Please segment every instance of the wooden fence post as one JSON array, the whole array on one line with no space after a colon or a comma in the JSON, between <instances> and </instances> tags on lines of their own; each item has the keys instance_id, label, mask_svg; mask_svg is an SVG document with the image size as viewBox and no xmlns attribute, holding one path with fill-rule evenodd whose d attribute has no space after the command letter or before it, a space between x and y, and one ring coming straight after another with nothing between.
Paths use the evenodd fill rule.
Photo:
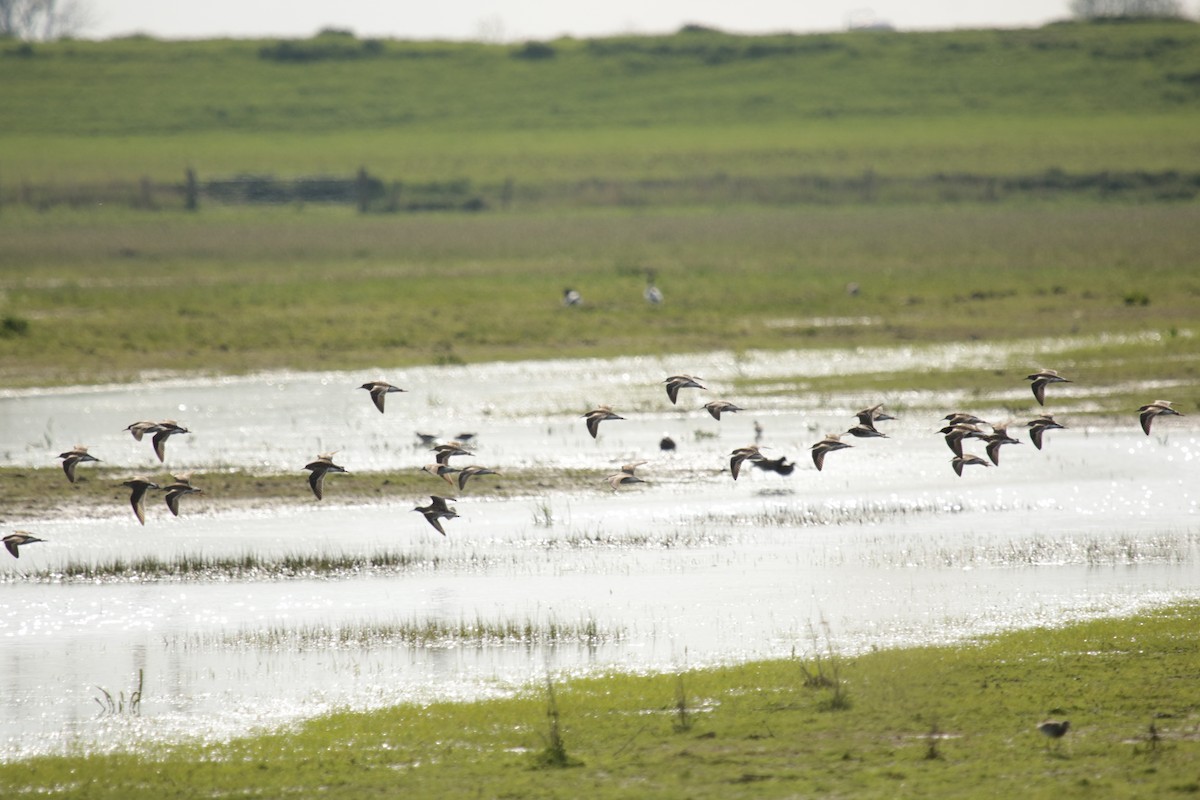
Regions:
<instances>
[{"instance_id":1,"label":"wooden fence post","mask_svg":"<svg viewBox=\"0 0 1200 800\"><path fill-rule=\"evenodd\" d=\"M357 194L357 205L359 213L364 214L367 212L368 208L370 189L369 177L365 167L360 167L357 176L356 188Z\"/></svg>"},{"instance_id":2,"label":"wooden fence post","mask_svg":"<svg viewBox=\"0 0 1200 800\"><path fill-rule=\"evenodd\" d=\"M196 176L194 170L190 167L186 169L185 180L185 208L190 211L194 211L198 209L198 190Z\"/></svg>"}]
</instances>

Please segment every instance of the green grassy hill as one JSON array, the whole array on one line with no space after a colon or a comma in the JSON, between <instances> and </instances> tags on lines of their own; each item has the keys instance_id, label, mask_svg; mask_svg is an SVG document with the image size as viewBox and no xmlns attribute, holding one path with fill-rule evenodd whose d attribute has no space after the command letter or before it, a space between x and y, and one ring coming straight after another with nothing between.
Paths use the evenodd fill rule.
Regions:
<instances>
[{"instance_id":1,"label":"green grassy hill","mask_svg":"<svg viewBox=\"0 0 1200 800\"><path fill-rule=\"evenodd\" d=\"M348 172L363 164L384 176L427 181L455 176L483 181L514 177L524 181L796 172L851 176L869 168L886 175L962 171L1012 175L1057 167L1071 171L1198 169L1194 132L1200 119L1200 25L1162 22L1131 24L1061 24L1040 29L748 37L701 31L666 36L563 40L524 46L361 40L331 34L303 41L159 41L142 38L38 44L0 43L1 180L68 181L133 176L176 179L187 164L206 174Z\"/></svg>"}]
</instances>

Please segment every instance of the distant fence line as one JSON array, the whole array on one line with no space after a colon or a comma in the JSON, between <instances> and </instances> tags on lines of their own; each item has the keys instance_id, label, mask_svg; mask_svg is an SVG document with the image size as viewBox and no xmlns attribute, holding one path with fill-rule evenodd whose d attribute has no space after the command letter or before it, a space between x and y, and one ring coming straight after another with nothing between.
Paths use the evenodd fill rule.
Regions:
<instances>
[{"instance_id":1,"label":"distant fence line","mask_svg":"<svg viewBox=\"0 0 1200 800\"><path fill-rule=\"evenodd\" d=\"M719 175L637 180L598 179L524 184L512 178L493 183L476 183L464 178L426 182L386 181L361 168L356 175L283 178L267 175L243 175L202 180L190 168L179 182L142 179L87 183L0 183L0 207L17 204L45 210L59 206L80 207L107 203L145 210L180 208L197 211L208 205L275 205L330 204L354 206L361 213L409 213L431 211L479 212L517 208L581 207L698 206L730 204L788 205L887 204L933 202L996 202L1009 199L1078 196L1138 202L1189 201L1200 195L1200 173L1175 171L1071 173L1055 169L1029 175L1003 176L945 173L914 177L883 176L870 171L856 176L835 177L815 175L753 176Z\"/></svg>"}]
</instances>

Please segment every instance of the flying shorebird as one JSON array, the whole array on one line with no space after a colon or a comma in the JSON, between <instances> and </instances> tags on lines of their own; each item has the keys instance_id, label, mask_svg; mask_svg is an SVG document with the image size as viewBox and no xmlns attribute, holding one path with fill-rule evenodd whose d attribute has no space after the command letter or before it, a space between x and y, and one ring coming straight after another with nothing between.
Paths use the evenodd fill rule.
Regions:
<instances>
[{"instance_id":1,"label":"flying shorebird","mask_svg":"<svg viewBox=\"0 0 1200 800\"><path fill-rule=\"evenodd\" d=\"M174 476L174 482L162 488L166 491L165 500L167 506L174 516L179 516L179 499L188 494L204 494L203 490L192 486L189 473Z\"/></svg>"},{"instance_id":2,"label":"flying shorebird","mask_svg":"<svg viewBox=\"0 0 1200 800\"><path fill-rule=\"evenodd\" d=\"M153 433L158 431L162 428L158 423L143 420L131 424L124 429L130 432L133 437L136 441L141 441L145 433Z\"/></svg>"},{"instance_id":3,"label":"flying shorebird","mask_svg":"<svg viewBox=\"0 0 1200 800\"><path fill-rule=\"evenodd\" d=\"M34 543L47 541L34 536L26 531L17 531L3 537L3 543L7 549L14 558L19 558L19 547Z\"/></svg>"},{"instance_id":4,"label":"flying shorebird","mask_svg":"<svg viewBox=\"0 0 1200 800\"><path fill-rule=\"evenodd\" d=\"M1037 449L1041 450L1043 443L1043 435L1047 430L1056 429L1064 429L1065 427L1054 420L1052 415L1048 414L1044 414L1026 423L1027 428L1028 426L1030 439Z\"/></svg>"},{"instance_id":5,"label":"flying shorebird","mask_svg":"<svg viewBox=\"0 0 1200 800\"><path fill-rule=\"evenodd\" d=\"M378 380L362 384L359 388L368 390L371 398L380 413L384 413L384 401L387 394L406 391L382 380Z\"/></svg>"},{"instance_id":6,"label":"flying shorebird","mask_svg":"<svg viewBox=\"0 0 1200 800\"><path fill-rule=\"evenodd\" d=\"M737 480L742 465L747 459L753 463L764 459L758 445L748 445L743 447L738 448L731 452L730 466L733 479Z\"/></svg>"},{"instance_id":7,"label":"flying shorebird","mask_svg":"<svg viewBox=\"0 0 1200 800\"><path fill-rule=\"evenodd\" d=\"M1157 400L1152 403L1139 407L1139 419L1143 430L1148 437L1151 431L1151 425L1156 417L1164 415L1173 415L1184 416L1182 413L1175 410L1171 407L1172 401Z\"/></svg>"},{"instance_id":8,"label":"flying shorebird","mask_svg":"<svg viewBox=\"0 0 1200 800\"><path fill-rule=\"evenodd\" d=\"M706 403L704 407L714 419L720 421L722 413L732 413L745 410L729 402L722 400L716 400Z\"/></svg>"},{"instance_id":9,"label":"flying shorebird","mask_svg":"<svg viewBox=\"0 0 1200 800\"><path fill-rule=\"evenodd\" d=\"M186 434L191 432L189 430L179 425L173 420L165 420L157 424L157 428L152 440L155 453L162 463L165 457L165 444L167 439L171 436L177 434Z\"/></svg>"},{"instance_id":10,"label":"flying shorebird","mask_svg":"<svg viewBox=\"0 0 1200 800\"><path fill-rule=\"evenodd\" d=\"M593 439L597 438L598 432L598 427L600 422L608 420L622 420L623 418L613 413L611 406L605 405L598 405L596 408L582 416L586 419L586 426Z\"/></svg>"},{"instance_id":11,"label":"flying shorebird","mask_svg":"<svg viewBox=\"0 0 1200 800\"><path fill-rule=\"evenodd\" d=\"M1069 730L1070 722L1066 720L1060 721L1047 720L1042 722L1037 726L1037 730L1048 739L1047 744L1047 748L1049 748L1050 740L1061 740Z\"/></svg>"},{"instance_id":12,"label":"flying shorebird","mask_svg":"<svg viewBox=\"0 0 1200 800\"><path fill-rule=\"evenodd\" d=\"M859 438L889 438L887 435L880 432L875 428L873 424L864 423L860 423L848 429L846 433Z\"/></svg>"},{"instance_id":13,"label":"flying shorebird","mask_svg":"<svg viewBox=\"0 0 1200 800\"><path fill-rule=\"evenodd\" d=\"M683 374L668 377L664 382L666 386L666 391L671 403L676 404L679 390L685 388L695 388L706 390L706 388L697 382L702 379L689 375Z\"/></svg>"},{"instance_id":14,"label":"flying shorebird","mask_svg":"<svg viewBox=\"0 0 1200 800\"><path fill-rule=\"evenodd\" d=\"M1067 379L1061 377L1057 371L1049 369L1044 369L1040 371L1029 375L1025 378L1032 381L1031 388L1034 396L1040 405L1044 405L1044 398L1046 386L1051 383L1064 382L1072 382Z\"/></svg>"},{"instance_id":15,"label":"flying shorebird","mask_svg":"<svg viewBox=\"0 0 1200 800\"><path fill-rule=\"evenodd\" d=\"M451 466L447 463L441 462L424 465L421 469L431 475L441 478L447 482L450 486L454 486L454 480L449 476L461 470Z\"/></svg>"},{"instance_id":16,"label":"flying shorebird","mask_svg":"<svg viewBox=\"0 0 1200 800\"><path fill-rule=\"evenodd\" d=\"M980 465L986 467L990 467L993 465L987 460L972 454L965 454L954 457L951 461L952 466L957 474L961 477L964 466L975 465Z\"/></svg>"},{"instance_id":17,"label":"flying shorebird","mask_svg":"<svg viewBox=\"0 0 1200 800\"><path fill-rule=\"evenodd\" d=\"M465 491L465 485L470 478L489 474L494 475L500 474L493 470L479 466L471 465L459 470L458 479L458 484L461 491Z\"/></svg>"},{"instance_id":18,"label":"flying shorebird","mask_svg":"<svg viewBox=\"0 0 1200 800\"><path fill-rule=\"evenodd\" d=\"M440 464L448 464L451 457L456 456L471 456L475 454L467 450L462 447L462 442L458 441L452 441L437 445L430 450L435 453L435 461Z\"/></svg>"},{"instance_id":19,"label":"flying shorebird","mask_svg":"<svg viewBox=\"0 0 1200 800\"><path fill-rule=\"evenodd\" d=\"M348 473L344 468L334 463L333 458L337 451L325 453L320 453L316 459L308 464L303 468L311 471L309 478L310 487L318 500L323 500L323 492L324 480L327 473L332 472Z\"/></svg>"},{"instance_id":20,"label":"flying shorebird","mask_svg":"<svg viewBox=\"0 0 1200 800\"><path fill-rule=\"evenodd\" d=\"M98 462L101 460L89 454L87 446L77 444L72 449L57 456L63 460L62 467L70 483L76 483L75 467L81 462L88 461Z\"/></svg>"},{"instance_id":21,"label":"flying shorebird","mask_svg":"<svg viewBox=\"0 0 1200 800\"><path fill-rule=\"evenodd\" d=\"M644 480L636 476L636 468L649 462L643 460L622 465L619 471L611 475L606 478L615 493L621 485L644 482Z\"/></svg>"},{"instance_id":22,"label":"flying shorebird","mask_svg":"<svg viewBox=\"0 0 1200 800\"><path fill-rule=\"evenodd\" d=\"M452 519L459 516L456 511L447 505L447 501L452 501L457 498L430 495L431 501L429 505L415 507L412 511L421 512L429 524L442 535L447 536L438 518Z\"/></svg>"},{"instance_id":23,"label":"flying shorebird","mask_svg":"<svg viewBox=\"0 0 1200 800\"><path fill-rule=\"evenodd\" d=\"M953 412L942 418L951 426L963 424L972 425L986 425L990 427L990 423L972 414L963 412Z\"/></svg>"},{"instance_id":24,"label":"flying shorebird","mask_svg":"<svg viewBox=\"0 0 1200 800\"><path fill-rule=\"evenodd\" d=\"M957 457L963 457L963 439L970 438L983 439L987 436L976 424L960 423L947 426L938 431L943 434L947 445Z\"/></svg>"},{"instance_id":25,"label":"flying shorebird","mask_svg":"<svg viewBox=\"0 0 1200 800\"><path fill-rule=\"evenodd\" d=\"M993 433L983 438L987 443L985 450L990 460L997 466L999 465L999 448L1006 444L1020 444L1020 441L1009 436L1007 432L1007 425L998 425L993 427Z\"/></svg>"},{"instance_id":26,"label":"flying shorebird","mask_svg":"<svg viewBox=\"0 0 1200 800\"><path fill-rule=\"evenodd\" d=\"M131 489L130 503L137 518L141 524L145 525L144 502L145 495L148 489L160 489L158 485L143 476L136 476L120 484Z\"/></svg>"},{"instance_id":27,"label":"flying shorebird","mask_svg":"<svg viewBox=\"0 0 1200 800\"><path fill-rule=\"evenodd\" d=\"M858 411L855 415L861 424L873 427L875 422L880 421L894 421L896 418L882 411L883 404L880 403L873 406Z\"/></svg>"},{"instance_id":28,"label":"flying shorebird","mask_svg":"<svg viewBox=\"0 0 1200 800\"><path fill-rule=\"evenodd\" d=\"M824 457L829 453L845 448L852 447L852 445L842 442L837 434L828 434L823 440L811 446L812 456L815 465L820 472L823 468Z\"/></svg>"}]
</instances>

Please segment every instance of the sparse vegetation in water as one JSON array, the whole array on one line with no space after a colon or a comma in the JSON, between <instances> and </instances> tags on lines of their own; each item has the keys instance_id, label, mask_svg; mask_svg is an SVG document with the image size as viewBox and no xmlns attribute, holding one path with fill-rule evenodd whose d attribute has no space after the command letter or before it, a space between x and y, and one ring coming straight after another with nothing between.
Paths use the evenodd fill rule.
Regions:
<instances>
[{"instance_id":1,"label":"sparse vegetation in water","mask_svg":"<svg viewBox=\"0 0 1200 800\"><path fill-rule=\"evenodd\" d=\"M625 636L625 630L604 628L592 616L575 623L551 619L543 621L531 618L490 620L480 616L472 620L464 618L454 621L415 617L411 620L340 625L314 624L175 636L167 642L170 646L183 649L201 648L222 649L264 649L297 651L317 649L351 649L394 646L435 647L513 645L555 645L576 644L590 646L619 641Z\"/></svg>"},{"instance_id":2,"label":"sparse vegetation in water","mask_svg":"<svg viewBox=\"0 0 1200 800\"><path fill-rule=\"evenodd\" d=\"M803 687L794 659L686 670L687 696L706 698L703 732L675 732L676 713L662 713L677 688L680 672L648 675L613 674L565 680L478 702L434 702L362 712L336 713L273 733L228 741L145 747L136 752L42 757L0 765L0 795L114 798L246 795L273 797L310 794L324 786L331 797L385 796L401 790L418 796L573 797L584 787L589 798L647 797L895 797L898 791L913 797L1018 797L1040 800L1105 797L1169 797L1186 794L1200 758L1200 682L1190 678L1200 671L1199 604L1186 604L1055 628L1010 632L956 645L876 651L843 657L840 670L855 702L837 713L821 713L824 692ZM1072 720L1071 738L1060 754L1049 750L1035 726L1051 713Z\"/></svg>"},{"instance_id":3,"label":"sparse vegetation in water","mask_svg":"<svg viewBox=\"0 0 1200 800\"><path fill-rule=\"evenodd\" d=\"M136 686L130 691L127 699L124 690L119 690L115 696L105 688L99 686L95 687L101 694L104 700L99 696L93 698L99 707L101 716L112 715L121 715L140 716L144 684L144 670L139 667Z\"/></svg>"}]
</instances>

